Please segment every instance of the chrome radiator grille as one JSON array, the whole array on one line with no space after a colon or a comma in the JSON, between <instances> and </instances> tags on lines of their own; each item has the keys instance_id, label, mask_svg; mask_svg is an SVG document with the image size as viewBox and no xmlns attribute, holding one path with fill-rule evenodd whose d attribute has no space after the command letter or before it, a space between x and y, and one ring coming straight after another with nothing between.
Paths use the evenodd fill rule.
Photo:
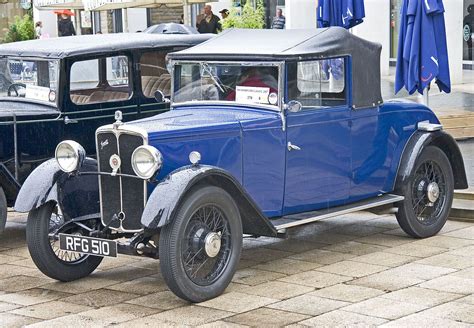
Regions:
<instances>
[{"instance_id":1,"label":"chrome radiator grille","mask_svg":"<svg viewBox=\"0 0 474 328\"><path fill-rule=\"evenodd\" d=\"M146 133L142 133L135 131L129 131L122 127L106 129L102 128L98 130L96 134L97 156L99 172L112 173L113 170L110 164L110 160L113 155L119 155L121 163L116 176L104 175L99 175L100 199L102 224L106 225L110 224L110 228L124 232L134 232L142 230L140 221L144 208L146 200L146 181L138 178L119 176L123 174L136 176L132 168L131 161L131 157L134 150L139 146L147 144L147 140ZM113 220L115 216L118 220Z\"/></svg>"}]
</instances>

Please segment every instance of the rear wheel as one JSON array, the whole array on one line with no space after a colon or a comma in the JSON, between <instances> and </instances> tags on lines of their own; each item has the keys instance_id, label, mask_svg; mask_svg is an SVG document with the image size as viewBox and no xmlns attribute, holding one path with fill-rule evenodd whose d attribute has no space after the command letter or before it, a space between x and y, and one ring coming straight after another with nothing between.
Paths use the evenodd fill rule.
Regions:
<instances>
[{"instance_id":1,"label":"rear wheel","mask_svg":"<svg viewBox=\"0 0 474 328\"><path fill-rule=\"evenodd\" d=\"M160 245L159 250L161 271L168 286L177 296L192 302L201 302L215 297L221 294L229 284L236 270L240 256L242 244L242 226L239 211L231 196L220 188L210 186L196 190L186 197L178 209L174 221L165 226L160 233Z\"/></svg>"},{"instance_id":2,"label":"rear wheel","mask_svg":"<svg viewBox=\"0 0 474 328\"><path fill-rule=\"evenodd\" d=\"M414 237L419 238L429 237L434 235L440 231L448 218L452 203L453 197L454 181L452 169L449 161L444 152L436 146L428 146L421 154L416 161L414 169L406 184L400 188L400 192L405 198L401 203L396 216L401 228L408 234Z\"/></svg>"},{"instance_id":3,"label":"rear wheel","mask_svg":"<svg viewBox=\"0 0 474 328\"><path fill-rule=\"evenodd\" d=\"M59 241L55 236L61 226L65 227L59 230L59 232L70 234L86 235L85 231L75 225L63 226L64 220L55 203L50 202L45 204L29 213L27 222L26 237L29 251L33 261L41 272L54 279L62 281L70 281L82 278L93 272L102 261L102 257L98 257L80 253L60 250L59 247Z\"/></svg>"},{"instance_id":4,"label":"rear wheel","mask_svg":"<svg viewBox=\"0 0 474 328\"><path fill-rule=\"evenodd\" d=\"M6 225L7 217L7 203L5 194L2 188L0 186L0 233L4 231Z\"/></svg>"}]
</instances>

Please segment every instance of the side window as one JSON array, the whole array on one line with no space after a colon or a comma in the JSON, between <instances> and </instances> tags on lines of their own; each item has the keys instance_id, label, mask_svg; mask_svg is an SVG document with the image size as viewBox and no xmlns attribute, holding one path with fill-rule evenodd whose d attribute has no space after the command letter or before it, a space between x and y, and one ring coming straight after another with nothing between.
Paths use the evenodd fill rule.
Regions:
<instances>
[{"instance_id":1,"label":"side window","mask_svg":"<svg viewBox=\"0 0 474 328\"><path fill-rule=\"evenodd\" d=\"M113 56L111 57L101 58L76 62L71 66L70 79L70 97L72 102L79 105L98 103L121 101L129 99L131 95L131 90L129 78L129 68L128 57L124 56Z\"/></svg>"},{"instance_id":2,"label":"side window","mask_svg":"<svg viewBox=\"0 0 474 328\"><path fill-rule=\"evenodd\" d=\"M162 91L165 96L170 96L171 92L171 77L168 71L167 66L166 56L168 52L162 51L150 51L142 54L140 58L140 62L141 82L143 95L148 98L154 98L154 93L158 90Z\"/></svg>"},{"instance_id":3,"label":"side window","mask_svg":"<svg viewBox=\"0 0 474 328\"><path fill-rule=\"evenodd\" d=\"M303 106L303 108L322 108L334 106L343 105L347 103L345 88L345 57L336 58L312 61L303 61L291 64L289 68L288 82L288 89L289 100L298 100Z\"/></svg>"}]
</instances>

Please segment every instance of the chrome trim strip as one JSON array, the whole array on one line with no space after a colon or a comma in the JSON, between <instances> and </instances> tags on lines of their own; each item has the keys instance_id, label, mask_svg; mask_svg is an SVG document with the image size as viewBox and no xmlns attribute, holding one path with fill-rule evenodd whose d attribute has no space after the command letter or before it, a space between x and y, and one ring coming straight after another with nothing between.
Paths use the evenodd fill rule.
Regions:
<instances>
[{"instance_id":1,"label":"chrome trim strip","mask_svg":"<svg viewBox=\"0 0 474 328\"><path fill-rule=\"evenodd\" d=\"M428 121L420 121L422 122L418 122L417 127L418 130L422 131L426 131L431 132L438 131L443 129L443 125L441 124L437 124L431 123Z\"/></svg>"}]
</instances>

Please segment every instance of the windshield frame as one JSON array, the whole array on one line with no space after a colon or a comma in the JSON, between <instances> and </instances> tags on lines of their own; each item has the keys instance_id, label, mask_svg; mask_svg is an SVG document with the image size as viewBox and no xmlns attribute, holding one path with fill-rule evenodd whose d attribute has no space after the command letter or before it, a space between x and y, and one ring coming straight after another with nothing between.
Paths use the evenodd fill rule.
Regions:
<instances>
[{"instance_id":1,"label":"windshield frame","mask_svg":"<svg viewBox=\"0 0 474 328\"><path fill-rule=\"evenodd\" d=\"M27 56L7 55L0 55L0 59L12 60L23 61L44 61L48 62L53 61L57 62L56 76L56 90L54 90L56 93L56 98L54 102L40 100L31 98L21 97L16 97L0 96L0 101L8 101L28 103L39 104L48 106L59 110L59 104L60 98L62 94L60 86L61 80L61 75L62 59L58 58L48 58Z\"/></svg>"},{"instance_id":2,"label":"windshield frame","mask_svg":"<svg viewBox=\"0 0 474 328\"><path fill-rule=\"evenodd\" d=\"M236 105L240 107L254 107L273 111L274 112L282 112L284 103L285 91L285 61L231 61L219 60L221 61L213 60L191 60L182 59L178 60L171 60L171 74L172 78L171 89L171 101L172 107L186 105L224 105L229 106ZM200 100L196 101L174 102L175 86L175 66L180 64L206 64L210 65L217 64L228 65L251 66L258 66L277 67L278 71L278 102L276 106L274 105L241 103L236 101L214 100Z\"/></svg>"}]
</instances>

